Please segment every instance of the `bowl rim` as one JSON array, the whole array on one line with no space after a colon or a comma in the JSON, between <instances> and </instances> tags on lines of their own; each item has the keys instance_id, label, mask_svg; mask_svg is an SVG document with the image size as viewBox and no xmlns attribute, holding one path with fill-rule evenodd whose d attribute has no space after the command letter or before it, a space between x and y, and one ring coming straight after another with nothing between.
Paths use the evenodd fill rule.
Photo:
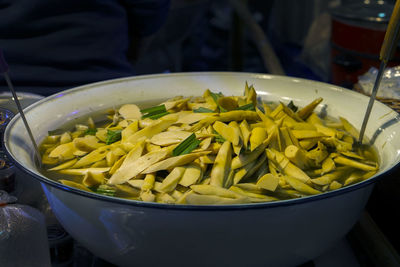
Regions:
<instances>
[{"instance_id":1,"label":"bowl rim","mask_svg":"<svg viewBox=\"0 0 400 267\"><path fill-rule=\"evenodd\" d=\"M6 137L10 135L10 130L17 120L21 119L20 115L16 114L8 124L5 130L2 142L4 142L5 152L18 168L41 182L57 189L93 199L120 204L148 208L179 210L217 211L226 210L239 210L256 209L273 208L283 206L291 206L320 200L338 196L354 191L372 184L384 176L391 174L400 166L400 161L390 168L366 180L328 192L324 192L320 194L291 199L267 202L238 204L208 205L169 204L165 203L146 202L142 201L108 196L81 190L73 187L69 187L44 176L38 175L18 162L13 156L10 151ZM327 85L338 90L345 90L349 93L357 95L367 98L368 97L352 90L331 84L302 78L260 73L209 71L205 72L186 72L140 75L106 80L84 85L61 91L57 93L44 98L26 107L23 111L28 111L32 109L46 101L63 96L63 95L90 88L114 83L118 83L126 81L175 76L191 76L195 75L214 76L230 76L234 75L251 76L255 78L274 79L282 79L288 81L295 80L307 83L320 84L326 87ZM379 101L374 105L382 105L388 109L392 109Z\"/></svg>"}]
</instances>

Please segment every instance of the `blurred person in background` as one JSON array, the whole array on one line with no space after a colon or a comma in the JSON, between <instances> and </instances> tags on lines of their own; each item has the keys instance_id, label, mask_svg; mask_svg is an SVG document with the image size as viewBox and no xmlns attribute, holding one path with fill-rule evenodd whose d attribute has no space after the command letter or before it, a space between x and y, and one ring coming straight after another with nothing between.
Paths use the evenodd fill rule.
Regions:
<instances>
[{"instance_id":1,"label":"blurred person in background","mask_svg":"<svg viewBox=\"0 0 400 267\"><path fill-rule=\"evenodd\" d=\"M17 91L30 92L46 96L66 89L85 84L98 81L134 75L135 71L128 59L138 57L152 36L165 23L170 5L170 0L68 0L0 0L0 46L10 67L9 74ZM0 92L7 90L5 82L1 78L0 83Z\"/></svg>"}]
</instances>

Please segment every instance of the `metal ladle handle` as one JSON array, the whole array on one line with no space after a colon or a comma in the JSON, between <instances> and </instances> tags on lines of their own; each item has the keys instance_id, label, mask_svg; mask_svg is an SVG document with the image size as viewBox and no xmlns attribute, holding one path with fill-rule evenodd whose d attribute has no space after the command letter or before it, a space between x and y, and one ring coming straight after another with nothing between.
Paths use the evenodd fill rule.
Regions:
<instances>
[{"instance_id":1,"label":"metal ladle handle","mask_svg":"<svg viewBox=\"0 0 400 267\"><path fill-rule=\"evenodd\" d=\"M8 73L9 68L7 62L6 62L1 49L0 50L0 73L2 73L13 96L14 100L24 124L33 145L36 157L39 164L41 167L41 158L39 150L36 142L34 138L31 130L24 114L23 109L20 103L17 95L15 91Z\"/></svg>"},{"instance_id":2,"label":"metal ladle handle","mask_svg":"<svg viewBox=\"0 0 400 267\"><path fill-rule=\"evenodd\" d=\"M383 43L381 47L380 54L380 58L381 62L380 66L369 101L360 132L358 141L360 144L362 143L366 127L378 89L386 66L388 62L393 56L395 52L400 35L400 0L397 0L394 7L385 35Z\"/></svg>"}]
</instances>

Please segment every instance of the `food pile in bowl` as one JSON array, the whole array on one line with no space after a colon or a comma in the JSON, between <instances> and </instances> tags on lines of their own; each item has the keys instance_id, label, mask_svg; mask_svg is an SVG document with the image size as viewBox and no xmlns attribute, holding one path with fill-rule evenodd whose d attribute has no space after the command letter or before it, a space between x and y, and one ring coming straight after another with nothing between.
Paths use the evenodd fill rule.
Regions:
<instances>
[{"instance_id":1,"label":"food pile in bowl","mask_svg":"<svg viewBox=\"0 0 400 267\"><path fill-rule=\"evenodd\" d=\"M343 117L335 118L322 113L318 114L313 110L324 100L320 97L300 109L292 101L288 104L263 102L258 98L254 87L246 84L243 96L229 96L206 90L202 96L185 97L179 96L151 106L138 106L134 104L125 104L114 110L109 110L103 119L85 118L85 122L76 124L72 130L52 130L40 146L44 168L43 174L67 186L104 195L150 202L177 204L231 204L268 202L320 194L362 181L374 175L379 169L377 155L371 146L357 145L358 131Z\"/></svg>"}]
</instances>

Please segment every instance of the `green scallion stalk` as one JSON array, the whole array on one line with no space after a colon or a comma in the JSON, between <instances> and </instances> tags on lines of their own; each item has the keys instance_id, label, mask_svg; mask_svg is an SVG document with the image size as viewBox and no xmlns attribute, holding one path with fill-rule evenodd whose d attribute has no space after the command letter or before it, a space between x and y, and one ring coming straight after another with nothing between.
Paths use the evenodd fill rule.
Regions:
<instances>
[{"instance_id":1,"label":"green scallion stalk","mask_svg":"<svg viewBox=\"0 0 400 267\"><path fill-rule=\"evenodd\" d=\"M143 115L142 114L142 119L146 118L157 119L168 114L169 114L169 111L168 113L164 104L163 105L152 107L140 110Z\"/></svg>"},{"instance_id":2,"label":"green scallion stalk","mask_svg":"<svg viewBox=\"0 0 400 267\"><path fill-rule=\"evenodd\" d=\"M115 188L105 185L100 185L95 191L96 193L109 196L115 196L116 190Z\"/></svg>"},{"instance_id":3,"label":"green scallion stalk","mask_svg":"<svg viewBox=\"0 0 400 267\"><path fill-rule=\"evenodd\" d=\"M118 130L112 131L113 130L108 130L107 133L106 140L106 144L108 145L118 141L121 140L121 134L122 130Z\"/></svg>"},{"instance_id":4,"label":"green scallion stalk","mask_svg":"<svg viewBox=\"0 0 400 267\"><path fill-rule=\"evenodd\" d=\"M244 110L255 111L255 108L253 103L248 103L250 104L246 104L235 109L238 110Z\"/></svg>"},{"instance_id":5,"label":"green scallion stalk","mask_svg":"<svg viewBox=\"0 0 400 267\"><path fill-rule=\"evenodd\" d=\"M214 111L210 109L202 107L199 108L192 111L195 113L213 113Z\"/></svg>"},{"instance_id":6,"label":"green scallion stalk","mask_svg":"<svg viewBox=\"0 0 400 267\"><path fill-rule=\"evenodd\" d=\"M210 94L213 99L217 105L218 103L218 99L224 95L220 92L218 93L214 93L210 91Z\"/></svg>"},{"instance_id":7,"label":"green scallion stalk","mask_svg":"<svg viewBox=\"0 0 400 267\"><path fill-rule=\"evenodd\" d=\"M164 116L168 114L170 114L167 110L166 112L155 114L148 117L149 118L153 120L155 120Z\"/></svg>"},{"instance_id":8,"label":"green scallion stalk","mask_svg":"<svg viewBox=\"0 0 400 267\"><path fill-rule=\"evenodd\" d=\"M197 139L195 134L193 133L187 138L183 141L173 150L172 154L173 156L177 156L187 154L194 150L196 148L197 148L201 141Z\"/></svg>"},{"instance_id":9,"label":"green scallion stalk","mask_svg":"<svg viewBox=\"0 0 400 267\"><path fill-rule=\"evenodd\" d=\"M213 134L215 134L214 140L219 143L224 143L226 141L225 138L222 137L218 132L213 129Z\"/></svg>"},{"instance_id":10,"label":"green scallion stalk","mask_svg":"<svg viewBox=\"0 0 400 267\"><path fill-rule=\"evenodd\" d=\"M95 128L91 128L87 129L84 133L84 135L96 135L97 131L97 129Z\"/></svg>"}]
</instances>

